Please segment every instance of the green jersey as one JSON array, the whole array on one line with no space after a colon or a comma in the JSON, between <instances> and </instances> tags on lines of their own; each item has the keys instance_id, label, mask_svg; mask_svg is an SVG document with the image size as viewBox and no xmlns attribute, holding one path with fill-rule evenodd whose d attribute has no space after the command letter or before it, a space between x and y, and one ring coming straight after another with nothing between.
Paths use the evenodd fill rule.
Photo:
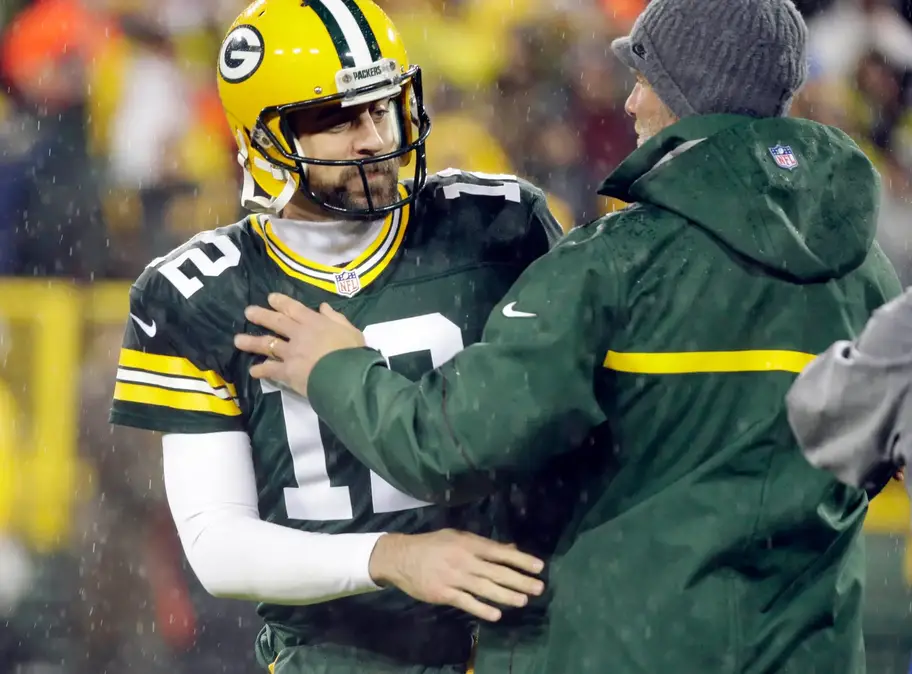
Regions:
<instances>
[{"instance_id":1,"label":"green jersey","mask_svg":"<svg viewBox=\"0 0 912 674\"><path fill-rule=\"evenodd\" d=\"M243 310L249 305L266 306L269 292L282 292L313 308L326 301L363 331L369 344L383 353L391 368L414 380L480 338L485 319L498 300L531 262L546 252L561 231L539 190L516 178L450 170L432 176L413 204L388 215L374 244L344 267L327 267L299 257L275 236L268 216L253 216L233 225L200 234L170 254L152 262L131 289L131 315L121 353L111 422L167 433L247 432L251 442L261 518L280 525L325 534L380 532L421 533L450 526L490 534L491 521L482 502L450 510L407 496L356 460L317 417L306 399L271 382L253 380L247 372L260 358L235 350L232 337L239 332L263 333L263 329L246 322ZM457 610L417 602L394 589L305 606L259 605L266 626L258 642L260 661L270 662L281 648L318 643L351 646L405 661L465 662L470 649L472 624Z\"/></svg>"}]
</instances>

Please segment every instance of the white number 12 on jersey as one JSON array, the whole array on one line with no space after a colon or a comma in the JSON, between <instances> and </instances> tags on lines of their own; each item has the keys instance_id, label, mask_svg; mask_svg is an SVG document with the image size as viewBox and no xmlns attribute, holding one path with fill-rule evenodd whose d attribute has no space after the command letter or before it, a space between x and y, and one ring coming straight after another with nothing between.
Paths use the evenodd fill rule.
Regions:
<instances>
[{"instance_id":1,"label":"white number 12 on jersey","mask_svg":"<svg viewBox=\"0 0 912 674\"><path fill-rule=\"evenodd\" d=\"M328 473L326 453L320 433L319 420L306 398L266 381L262 381L263 394L277 392L281 395L288 444L291 452L297 487L285 488L283 495L289 519L324 521L353 519L353 510L350 489L346 486L332 486ZM379 350L388 361L393 356L430 350L433 366L437 367L455 356L464 346L461 331L457 325L438 312L409 318L370 325L363 330L368 345ZM372 509L374 513L386 513L423 507L429 504L399 491L371 470Z\"/></svg>"}]
</instances>

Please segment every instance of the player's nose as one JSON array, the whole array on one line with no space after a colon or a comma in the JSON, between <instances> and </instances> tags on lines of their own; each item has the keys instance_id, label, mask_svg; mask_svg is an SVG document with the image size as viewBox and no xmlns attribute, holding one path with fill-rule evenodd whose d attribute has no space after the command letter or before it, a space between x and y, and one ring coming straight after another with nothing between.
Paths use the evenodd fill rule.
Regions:
<instances>
[{"instance_id":1,"label":"player's nose","mask_svg":"<svg viewBox=\"0 0 912 674\"><path fill-rule=\"evenodd\" d=\"M377 123L369 111L365 111L358 119L357 129L357 133L354 140L356 154L362 154L373 155L378 154L383 151L385 144L384 140Z\"/></svg>"}]
</instances>

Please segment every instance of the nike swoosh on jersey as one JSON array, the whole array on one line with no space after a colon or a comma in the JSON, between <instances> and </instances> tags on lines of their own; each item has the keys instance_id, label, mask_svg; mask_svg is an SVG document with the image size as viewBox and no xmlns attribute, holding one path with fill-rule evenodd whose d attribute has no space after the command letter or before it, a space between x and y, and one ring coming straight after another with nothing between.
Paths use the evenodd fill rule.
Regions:
<instances>
[{"instance_id":1,"label":"nike swoosh on jersey","mask_svg":"<svg viewBox=\"0 0 912 674\"><path fill-rule=\"evenodd\" d=\"M131 312L130 316L134 321L142 330L145 334L151 338L155 336L157 331L156 323L154 320L149 324L145 323Z\"/></svg>"},{"instance_id":2,"label":"nike swoosh on jersey","mask_svg":"<svg viewBox=\"0 0 912 674\"><path fill-rule=\"evenodd\" d=\"M516 302L511 302L503 307L502 312L505 317L534 317L538 314L520 311L514 309Z\"/></svg>"}]
</instances>

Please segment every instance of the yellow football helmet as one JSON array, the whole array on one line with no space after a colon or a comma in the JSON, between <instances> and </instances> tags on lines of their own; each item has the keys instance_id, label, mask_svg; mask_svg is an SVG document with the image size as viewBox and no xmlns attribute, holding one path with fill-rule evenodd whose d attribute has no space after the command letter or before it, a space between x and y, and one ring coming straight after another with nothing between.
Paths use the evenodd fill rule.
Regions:
<instances>
[{"instance_id":1,"label":"yellow football helmet","mask_svg":"<svg viewBox=\"0 0 912 674\"><path fill-rule=\"evenodd\" d=\"M423 103L420 67L409 64L404 44L390 19L372 0L255 0L234 21L220 49L218 67L218 87L223 107L239 148L238 160L245 171L241 202L247 210L279 212L298 190L327 210L354 217L376 217L411 202L427 178L425 143L432 125ZM305 157L286 117L292 112L308 107L329 104L358 105L392 96L399 134L399 147L391 152L364 159L330 160ZM368 201L366 209L350 210L325 203L307 185L307 165L357 166ZM400 157L403 165L414 164L414 184L408 196L392 204L378 208L372 203L364 166Z\"/></svg>"}]
</instances>

